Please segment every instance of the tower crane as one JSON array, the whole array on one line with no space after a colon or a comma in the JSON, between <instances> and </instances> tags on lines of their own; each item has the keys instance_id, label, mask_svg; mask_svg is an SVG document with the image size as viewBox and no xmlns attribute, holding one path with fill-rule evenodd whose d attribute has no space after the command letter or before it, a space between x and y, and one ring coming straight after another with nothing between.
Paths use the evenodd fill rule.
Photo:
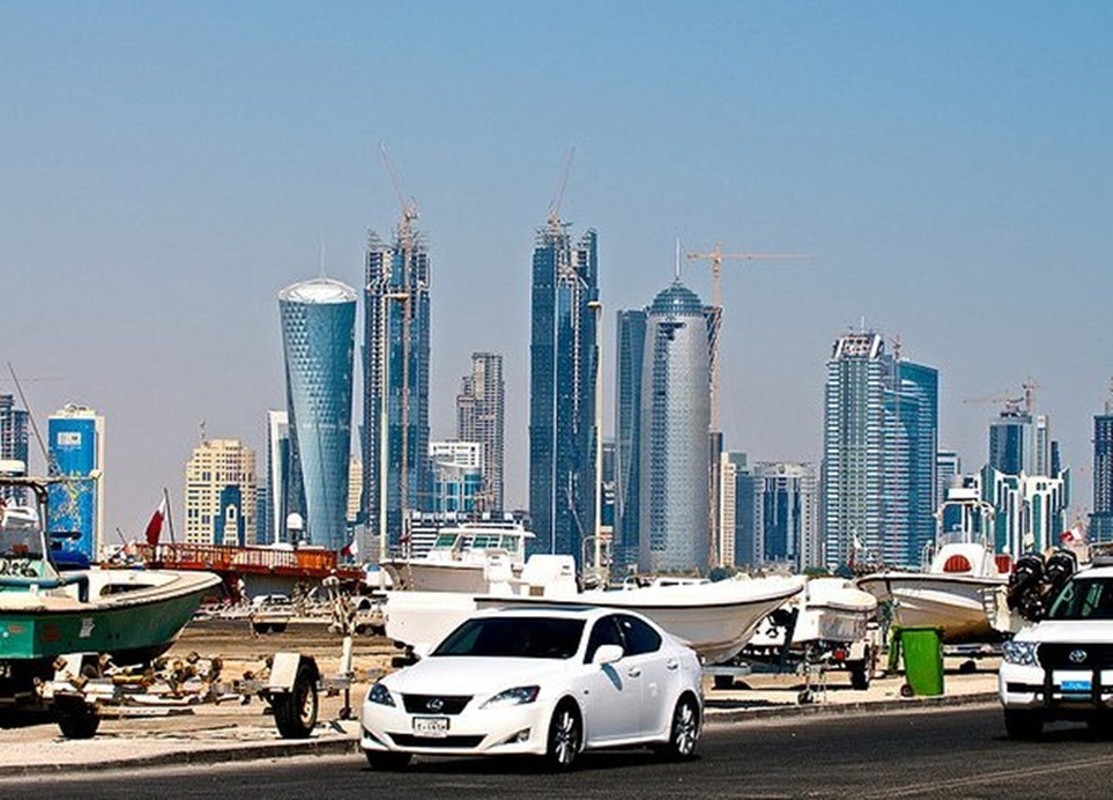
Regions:
<instances>
[{"instance_id":1,"label":"tower crane","mask_svg":"<svg viewBox=\"0 0 1113 800\"><path fill-rule=\"evenodd\" d=\"M724 260L750 261L791 260L806 258L805 254L791 253L763 253L757 252L723 253L721 242L717 241L711 252L690 252L685 255L688 260L705 260L710 262L712 275L712 310L713 316L710 354L710 430L711 452L714 463L709 464L710 492L710 556L712 564L718 564L721 481L717 448L714 443L721 441L719 422L719 330L722 314L721 278L722 264Z\"/></svg>"},{"instance_id":2,"label":"tower crane","mask_svg":"<svg viewBox=\"0 0 1113 800\"><path fill-rule=\"evenodd\" d=\"M566 157L563 166L561 180L557 191L550 204L547 216L547 222L551 233L555 235L560 233L562 224L559 214L564 192L567 184L575 154L575 147L571 147Z\"/></svg>"}]
</instances>

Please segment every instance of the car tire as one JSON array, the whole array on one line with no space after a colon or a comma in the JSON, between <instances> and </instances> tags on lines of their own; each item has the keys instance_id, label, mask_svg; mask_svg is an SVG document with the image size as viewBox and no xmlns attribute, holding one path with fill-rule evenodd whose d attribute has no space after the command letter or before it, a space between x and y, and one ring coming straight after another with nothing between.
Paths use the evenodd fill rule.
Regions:
<instances>
[{"instance_id":1,"label":"car tire","mask_svg":"<svg viewBox=\"0 0 1113 800\"><path fill-rule=\"evenodd\" d=\"M366 758L371 769L381 771L395 771L403 769L409 764L412 759L412 754L408 753L375 751L368 749L365 753Z\"/></svg>"},{"instance_id":2,"label":"car tire","mask_svg":"<svg viewBox=\"0 0 1113 800\"><path fill-rule=\"evenodd\" d=\"M549 728L545 758L547 765L555 771L569 771L573 768L583 744L583 725L579 710L572 701L564 701L558 705L554 712Z\"/></svg>"},{"instance_id":3,"label":"car tire","mask_svg":"<svg viewBox=\"0 0 1113 800\"><path fill-rule=\"evenodd\" d=\"M697 701L689 694L685 694L677 702L670 724L668 744L658 750L660 754L671 760L687 760L694 757L701 730L700 710Z\"/></svg>"},{"instance_id":4,"label":"car tire","mask_svg":"<svg viewBox=\"0 0 1113 800\"><path fill-rule=\"evenodd\" d=\"M1020 740L1035 740L1041 736L1044 723L1042 716L1037 712L1012 709L1004 709L1004 719L1007 736L1011 739Z\"/></svg>"}]
</instances>

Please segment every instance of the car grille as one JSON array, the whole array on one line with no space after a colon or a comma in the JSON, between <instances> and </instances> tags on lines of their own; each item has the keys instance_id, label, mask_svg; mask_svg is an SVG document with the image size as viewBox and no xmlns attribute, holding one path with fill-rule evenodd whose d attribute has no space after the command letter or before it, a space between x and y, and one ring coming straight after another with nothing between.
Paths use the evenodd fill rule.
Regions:
<instances>
[{"instance_id":1,"label":"car grille","mask_svg":"<svg viewBox=\"0 0 1113 800\"><path fill-rule=\"evenodd\" d=\"M1073 669L1078 670L1109 669L1113 668L1113 644L1101 643L1044 643L1038 647L1038 658L1041 666L1047 669ZM1084 653L1086 657L1076 660L1071 658L1072 653Z\"/></svg>"},{"instance_id":2,"label":"car grille","mask_svg":"<svg viewBox=\"0 0 1113 800\"><path fill-rule=\"evenodd\" d=\"M417 714L432 714L455 715L461 713L471 699L471 696L454 696L432 695L404 694L403 699L405 709L408 713ZM437 708L429 706L432 701L440 701L441 706Z\"/></svg>"},{"instance_id":3,"label":"car grille","mask_svg":"<svg viewBox=\"0 0 1113 800\"><path fill-rule=\"evenodd\" d=\"M396 746L403 747L437 748L456 749L470 749L478 747L484 737L480 735L460 735L441 737L419 737L412 734L389 734Z\"/></svg>"}]
</instances>

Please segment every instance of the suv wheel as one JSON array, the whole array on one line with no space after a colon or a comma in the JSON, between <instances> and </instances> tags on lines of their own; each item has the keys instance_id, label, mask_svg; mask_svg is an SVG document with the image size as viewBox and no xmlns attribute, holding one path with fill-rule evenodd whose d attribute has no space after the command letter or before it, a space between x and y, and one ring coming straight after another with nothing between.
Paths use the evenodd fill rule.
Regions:
<instances>
[{"instance_id":1,"label":"suv wheel","mask_svg":"<svg viewBox=\"0 0 1113 800\"><path fill-rule=\"evenodd\" d=\"M1027 740L1033 740L1038 738L1042 732L1044 721L1038 712L1024 710L1006 709L1004 715L1006 733L1010 739Z\"/></svg>"}]
</instances>

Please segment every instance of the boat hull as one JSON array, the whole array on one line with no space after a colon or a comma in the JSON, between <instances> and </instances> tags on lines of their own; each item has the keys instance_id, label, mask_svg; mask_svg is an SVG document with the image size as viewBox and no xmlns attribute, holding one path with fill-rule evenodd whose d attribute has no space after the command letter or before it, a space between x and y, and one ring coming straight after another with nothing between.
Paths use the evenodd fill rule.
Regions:
<instances>
[{"instance_id":1,"label":"boat hull","mask_svg":"<svg viewBox=\"0 0 1113 800\"><path fill-rule=\"evenodd\" d=\"M984 599L985 593L1007 584L1007 577L984 577L927 573L883 573L858 578L859 587L877 597L879 601L893 603L893 624L905 627L936 627L942 629L943 643L954 644L992 641L1000 635L993 629Z\"/></svg>"},{"instance_id":2,"label":"boat hull","mask_svg":"<svg viewBox=\"0 0 1113 800\"><path fill-rule=\"evenodd\" d=\"M117 664L143 663L166 651L192 617L205 594L221 581L212 573L168 573L160 571L89 570L90 602L82 602L72 595L38 595L10 592L0 593L0 661L50 660L61 654L79 652L108 653Z\"/></svg>"}]
</instances>

